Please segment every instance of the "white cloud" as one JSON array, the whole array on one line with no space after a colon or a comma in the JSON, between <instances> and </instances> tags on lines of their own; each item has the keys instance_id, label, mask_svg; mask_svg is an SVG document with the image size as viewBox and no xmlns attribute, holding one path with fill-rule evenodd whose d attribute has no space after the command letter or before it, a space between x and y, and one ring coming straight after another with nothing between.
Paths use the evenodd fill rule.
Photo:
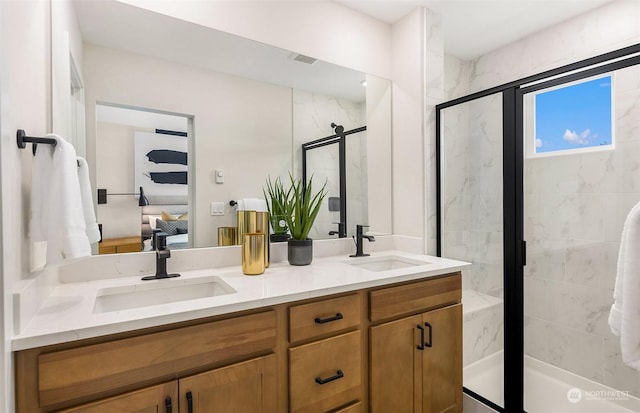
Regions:
<instances>
[{"instance_id":1,"label":"white cloud","mask_svg":"<svg viewBox=\"0 0 640 413\"><path fill-rule=\"evenodd\" d=\"M535 147L537 148L541 148L543 145L543 143L541 139L537 138L535 142Z\"/></svg>"},{"instance_id":2,"label":"white cloud","mask_svg":"<svg viewBox=\"0 0 640 413\"><path fill-rule=\"evenodd\" d=\"M591 137L591 133L590 129L585 129L582 133L578 134L576 131L572 131L568 129L566 129L563 136L564 140L572 144L581 145L585 145L589 143L589 138Z\"/></svg>"}]
</instances>

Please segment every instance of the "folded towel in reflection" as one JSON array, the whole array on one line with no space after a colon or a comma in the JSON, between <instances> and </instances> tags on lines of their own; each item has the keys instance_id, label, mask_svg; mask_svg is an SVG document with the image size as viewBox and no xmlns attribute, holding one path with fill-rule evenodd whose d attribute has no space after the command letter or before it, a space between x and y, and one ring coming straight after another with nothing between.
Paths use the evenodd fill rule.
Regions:
<instances>
[{"instance_id":1,"label":"folded towel in reflection","mask_svg":"<svg viewBox=\"0 0 640 413\"><path fill-rule=\"evenodd\" d=\"M608 321L612 333L620 337L622 361L640 372L640 202L632 208L626 219L623 229L618 259L616 280L614 292L614 303L611 309Z\"/></svg>"},{"instance_id":2,"label":"folded towel in reflection","mask_svg":"<svg viewBox=\"0 0 640 413\"><path fill-rule=\"evenodd\" d=\"M91 255L91 247L87 236L78 175L76 153L72 145L57 135L47 135L47 137L56 139L57 145L39 145L33 163L31 202L30 237L33 242L47 241L47 249L46 259L47 265L57 265L66 261Z\"/></svg>"},{"instance_id":3,"label":"folded towel in reflection","mask_svg":"<svg viewBox=\"0 0 640 413\"><path fill-rule=\"evenodd\" d=\"M101 238L98 225L96 219L92 194L93 193L90 182L89 170L87 162L83 157L77 157L78 165L78 177L79 181L82 206L86 229L85 229L88 239L91 244L99 242Z\"/></svg>"},{"instance_id":4,"label":"folded towel in reflection","mask_svg":"<svg viewBox=\"0 0 640 413\"><path fill-rule=\"evenodd\" d=\"M266 212L267 208L266 201L262 198L245 198L237 201L238 202L237 209L239 211L245 210L249 211L253 211Z\"/></svg>"}]
</instances>

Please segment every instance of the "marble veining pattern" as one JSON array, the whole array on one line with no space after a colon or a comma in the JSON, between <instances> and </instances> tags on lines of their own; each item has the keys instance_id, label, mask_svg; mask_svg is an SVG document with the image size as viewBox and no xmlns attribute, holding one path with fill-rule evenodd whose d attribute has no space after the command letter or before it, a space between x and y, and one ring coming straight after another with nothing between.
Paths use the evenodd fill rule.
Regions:
<instances>
[{"instance_id":1,"label":"marble veining pattern","mask_svg":"<svg viewBox=\"0 0 640 413\"><path fill-rule=\"evenodd\" d=\"M619 339L611 334L607 321L613 295L620 238L624 221L632 206L640 200L640 71L638 66L619 70L614 75L614 101L615 149L596 152L529 159L525 160L525 231L530 257L525 272L526 351L528 355L620 390L627 391L636 396L640 395L640 374L622 363L619 352Z\"/></svg>"}]
</instances>

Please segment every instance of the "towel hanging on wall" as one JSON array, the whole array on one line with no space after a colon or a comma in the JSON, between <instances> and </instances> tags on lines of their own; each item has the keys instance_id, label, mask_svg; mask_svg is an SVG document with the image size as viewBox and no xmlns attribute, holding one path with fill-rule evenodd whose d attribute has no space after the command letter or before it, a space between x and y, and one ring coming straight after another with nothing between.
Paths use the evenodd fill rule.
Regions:
<instances>
[{"instance_id":1,"label":"towel hanging on wall","mask_svg":"<svg viewBox=\"0 0 640 413\"><path fill-rule=\"evenodd\" d=\"M55 145L42 145L35 154L33 165L31 197L30 237L32 242L47 241L47 265L57 265L69 260L90 256L91 250L89 239L87 235L85 219L79 181L76 153L72 145L59 136L51 134L45 137L57 140Z\"/></svg>"},{"instance_id":2,"label":"towel hanging on wall","mask_svg":"<svg viewBox=\"0 0 640 413\"><path fill-rule=\"evenodd\" d=\"M83 157L77 157L78 171L77 169L80 188L80 192L84 218L85 220L86 232L89 242L92 244L99 242L101 238L100 233L96 219L90 181L89 170L87 162Z\"/></svg>"},{"instance_id":3,"label":"towel hanging on wall","mask_svg":"<svg viewBox=\"0 0 640 413\"><path fill-rule=\"evenodd\" d=\"M640 248L640 202L632 208L626 219L623 229L618 259L616 280L614 292L614 304L612 305L608 321L613 334L620 337L621 353L623 362L636 370L640 371Z\"/></svg>"}]
</instances>

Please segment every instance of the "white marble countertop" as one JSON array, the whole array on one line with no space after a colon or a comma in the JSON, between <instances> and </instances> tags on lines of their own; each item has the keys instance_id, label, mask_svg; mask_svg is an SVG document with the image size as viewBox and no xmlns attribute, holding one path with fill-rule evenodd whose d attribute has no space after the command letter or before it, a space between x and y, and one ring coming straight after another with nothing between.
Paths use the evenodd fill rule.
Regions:
<instances>
[{"instance_id":1,"label":"white marble countertop","mask_svg":"<svg viewBox=\"0 0 640 413\"><path fill-rule=\"evenodd\" d=\"M425 278L457 271L467 267L468 263L447 259L398 251L380 251L368 258L373 260L388 256L406 257L421 264L408 267L377 272L350 265L363 258L350 258L344 255L321 258L315 258L311 265L300 267L292 266L285 262L272 264L261 276L247 276L243 274L240 266L186 271L178 278L148 281L141 281L140 275L80 282L61 283L57 285L32 319L12 340L12 350L14 351L128 331L267 306L400 282ZM96 299L102 289L117 287L134 290L136 286L149 286L153 283L170 283L175 286L196 281L196 278L215 276L236 291L227 294L157 305L106 312L93 312Z\"/></svg>"}]
</instances>

